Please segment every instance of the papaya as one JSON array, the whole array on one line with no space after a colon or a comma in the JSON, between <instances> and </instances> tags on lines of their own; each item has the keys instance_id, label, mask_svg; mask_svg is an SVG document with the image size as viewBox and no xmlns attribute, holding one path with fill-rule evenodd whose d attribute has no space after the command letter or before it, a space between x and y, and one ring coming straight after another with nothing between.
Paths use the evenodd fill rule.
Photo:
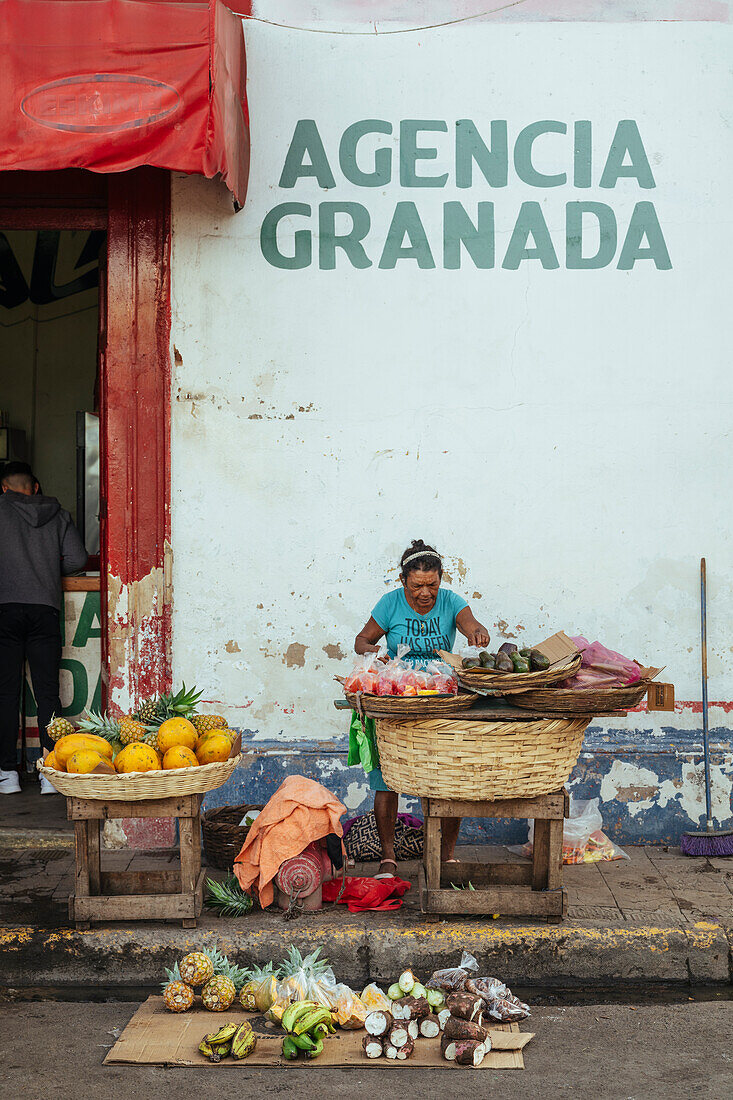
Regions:
<instances>
[{"instance_id":1,"label":"papaya","mask_svg":"<svg viewBox=\"0 0 733 1100\"><path fill-rule=\"evenodd\" d=\"M65 769L68 760L72 754L80 750L92 749L111 762L113 753L112 747L108 741L96 735L84 733L74 733L61 738L56 742L54 750L55 757Z\"/></svg>"}]
</instances>

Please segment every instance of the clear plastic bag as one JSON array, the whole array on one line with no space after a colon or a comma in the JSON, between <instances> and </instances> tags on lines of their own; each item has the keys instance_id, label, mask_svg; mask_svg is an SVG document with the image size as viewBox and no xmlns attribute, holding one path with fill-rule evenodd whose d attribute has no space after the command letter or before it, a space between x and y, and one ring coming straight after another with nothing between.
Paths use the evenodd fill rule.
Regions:
<instances>
[{"instance_id":1,"label":"clear plastic bag","mask_svg":"<svg viewBox=\"0 0 733 1100\"><path fill-rule=\"evenodd\" d=\"M581 667L576 675L563 682L562 686L576 690L621 687L638 682L641 676L640 666L634 661L620 654L610 650L597 641L590 643L583 635L571 638L582 654Z\"/></svg>"},{"instance_id":2,"label":"clear plastic bag","mask_svg":"<svg viewBox=\"0 0 733 1100\"><path fill-rule=\"evenodd\" d=\"M372 983L362 990L360 998L362 1002L366 1007L368 1012L375 1011L390 1011L392 1003L386 995L376 983Z\"/></svg>"},{"instance_id":3,"label":"clear plastic bag","mask_svg":"<svg viewBox=\"0 0 733 1100\"><path fill-rule=\"evenodd\" d=\"M467 978L471 977L473 973L478 972L479 966L477 960L469 953L464 951L461 958L459 967L439 970L434 972L425 984L427 988L441 990L445 992L449 992L463 989Z\"/></svg>"},{"instance_id":4,"label":"clear plastic bag","mask_svg":"<svg viewBox=\"0 0 733 1100\"><path fill-rule=\"evenodd\" d=\"M359 692L376 693L379 675L381 667L378 662L378 655L373 652L357 656L352 672L345 678L344 687L345 692L352 694Z\"/></svg>"},{"instance_id":5,"label":"clear plastic bag","mask_svg":"<svg viewBox=\"0 0 733 1100\"><path fill-rule=\"evenodd\" d=\"M570 815L563 823L563 864L569 865L626 859L631 858L602 831L603 824L599 799L581 800L571 796L569 809ZM533 822L530 822L528 842L522 846L509 847L509 851L529 857L533 854Z\"/></svg>"},{"instance_id":6,"label":"clear plastic bag","mask_svg":"<svg viewBox=\"0 0 733 1100\"><path fill-rule=\"evenodd\" d=\"M358 995L353 992L346 984L338 984L334 991L336 1002L334 1008L338 1025L345 1030L356 1030L363 1027L366 1017L370 1011Z\"/></svg>"}]
</instances>

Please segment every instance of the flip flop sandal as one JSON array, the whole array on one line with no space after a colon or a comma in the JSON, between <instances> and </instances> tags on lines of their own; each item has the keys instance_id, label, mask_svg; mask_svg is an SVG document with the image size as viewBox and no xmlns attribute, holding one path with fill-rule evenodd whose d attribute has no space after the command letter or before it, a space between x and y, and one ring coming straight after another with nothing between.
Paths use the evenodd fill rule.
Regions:
<instances>
[{"instance_id":1,"label":"flip flop sandal","mask_svg":"<svg viewBox=\"0 0 733 1100\"><path fill-rule=\"evenodd\" d=\"M383 879L391 877L397 877L397 864L395 860L382 860L380 863L380 871L372 877L376 879ZM394 872L382 872L381 868L386 865L391 865L395 868Z\"/></svg>"}]
</instances>

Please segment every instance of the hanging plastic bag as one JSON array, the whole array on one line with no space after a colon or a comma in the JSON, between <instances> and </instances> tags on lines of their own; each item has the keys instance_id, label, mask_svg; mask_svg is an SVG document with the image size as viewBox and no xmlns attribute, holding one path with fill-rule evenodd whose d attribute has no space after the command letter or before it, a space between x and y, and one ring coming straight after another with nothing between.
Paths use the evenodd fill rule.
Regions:
<instances>
[{"instance_id":1,"label":"hanging plastic bag","mask_svg":"<svg viewBox=\"0 0 733 1100\"><path fill-rule=\"evenodd\" d=\"M432 680L431 685L432 690L437 694L458 694L458 681L454 670L444 661L435 660L430 662L427 666L427 671Z\"/></svg>"},{"instance_id":2,"label":"hanging plastic bag","mask_svg":"<svg viewBox=\"0 0 733 1100\"><path fill-rule=\"evenodd\" d=\"M577 690L621 687L638 682L642 676L640 666L634 661L620 654L610 650L597 641L590 643L583 635L571 638L582 654L581 667L576 675L564 681L561 686Z\"/></svg>"},{"instance_id":3,"label":"hanging plastic bag","mask_svg":"<svg viewBox=\"0 0 733 1100\"><path fill-rule=\"evenodd\" d=\"M444 969L435 971L425 984L428 989L437 989L447 992L463 989L467 979L479 970L478 961L469 953L464 951L461 958L459 967Z\"/></svg>"},{"instance_id":4,"label":"hanging plastic bag","mask_svg":"<svg viewBox=\"0 0 733 1100\"><path fill-rule=\"evenodd\" d=\"M599 799L581 800L570 796L569 816L563 822L563 864L568 865L625 859L631 858L602 831L602 818ZM530 820L528 842L522 846L512 846L507 850L530 858L533 853L533 824Z\"/></svg>"}]
</instances>

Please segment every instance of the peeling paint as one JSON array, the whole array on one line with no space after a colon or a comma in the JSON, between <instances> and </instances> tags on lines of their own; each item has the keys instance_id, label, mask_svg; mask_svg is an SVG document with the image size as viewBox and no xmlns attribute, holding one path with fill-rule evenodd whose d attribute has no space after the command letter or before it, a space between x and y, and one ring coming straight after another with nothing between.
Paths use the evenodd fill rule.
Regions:
<instances>
[{"instance_id":1,"label":"peeling paint","mask_svg":"<svg viewBox=\"0 0 733 1100\"><path fill-rule=\"evenodd\" d=\"M330 659L339 660L343 660L347 656L341 649L340 644L329 644L322 647L323 651Z\"/></svg>"},{"instance_id":2,"label":"peeling paint","mask_svg":"<svg viewBox=\"0 0 733 1100\"><path fill-rule=\"evenodd\" d=\"M233 640L230 640L226 643L225 648L226 652L231 653L237 653L241 652L240 648L237 642Z\"/></svg>"},{"instance_id":3,"label":"peeling paint","mask_svg":"<svg viewBox=\"0 0 733 1100\"><path fill-rule=\"evenodd\" d=\"M309 647L300 643L290 643L283 659L288 668L299 667L303 667L305 663L305 653Z\"/></svg>"},{"instance_id":4,"label":"peeling paint","mask_svg":"<svg viewBox=\"0 0 733 1100\"><path fill-rule=\"evenodd\" d=\"M164 598L166 579L164 567L156 567L141 579L125 584L113 574L108 575L109 667L109 701L112 708L128 714L143 696L155 694L166 683L168 658L164 643L165 633L163 626L167 612Z\"/></svg>"}]
</instances>

